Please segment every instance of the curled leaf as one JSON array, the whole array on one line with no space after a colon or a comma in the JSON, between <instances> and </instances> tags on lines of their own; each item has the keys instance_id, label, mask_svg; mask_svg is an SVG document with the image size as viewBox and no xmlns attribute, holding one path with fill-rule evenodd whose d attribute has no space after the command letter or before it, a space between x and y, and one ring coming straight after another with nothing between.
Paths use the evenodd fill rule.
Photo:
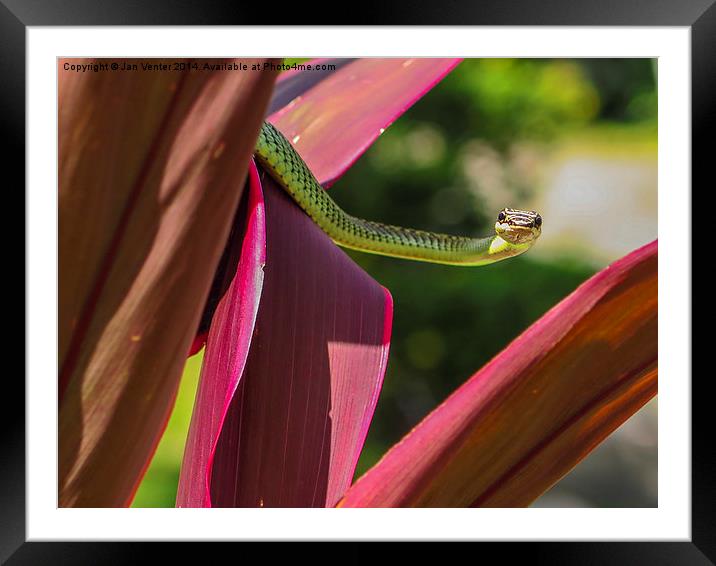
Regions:
<instances>
[{"instance_id":1,"label":"curled leaf","mask_svg":"<svg viewBox=\"0 0 716 566\"><path fill-rule=\"evenodd\" d=\"M264 177L266 232L266 254L263 283L256 321L240 316L244 304L258 304L254 284L246 291L239 282L254 279L244 273L243 256L253 257L251 221L243 242L249 254L242 253L236 276L213 317L180 480L177 506L262 506L307 507L334 505L350 484L379 393L386 366L393 304L388 293L367 275L314 224L269 177ZM259 203L252 175L252 209Z\"/></svg>"}]
</instances>

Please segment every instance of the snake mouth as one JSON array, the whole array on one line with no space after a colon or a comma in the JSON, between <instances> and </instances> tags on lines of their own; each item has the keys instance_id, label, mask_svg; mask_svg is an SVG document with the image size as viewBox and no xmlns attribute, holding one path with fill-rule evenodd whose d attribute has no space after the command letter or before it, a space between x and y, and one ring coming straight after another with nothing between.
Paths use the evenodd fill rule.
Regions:
<instances>
[{"instance_id":1,"label":"snake mouth","mask_svg":"<svg viewBox=\"0 0 716 566\"><path fill-rule=\"evenodd\" d=\"M521 244L525 244L537 239L541 233L541 229L534 226L527 226L515 225L505 222L497 222L495 226L495 231L501 238L510 243L516 245Z\"/></svg>"}]
</instances>

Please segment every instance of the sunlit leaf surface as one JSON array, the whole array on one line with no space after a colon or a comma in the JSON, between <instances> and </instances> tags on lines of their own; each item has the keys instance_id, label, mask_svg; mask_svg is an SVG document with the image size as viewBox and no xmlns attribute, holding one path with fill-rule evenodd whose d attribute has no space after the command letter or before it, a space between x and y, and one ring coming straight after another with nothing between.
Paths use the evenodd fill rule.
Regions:
<instances>
[{"instance_id":1,"label":"sunlit leaf surface","mask_svg":"<svg viewBox=\"0 0 716 566\"><path fill-rule=\"evenodd\" d=\"M320 82L302 94L296 96L286 106L270 115L269 119L292 142L321 184L330 186L364 153L383 131L436 84L459 63L461 59L359 59L329 74Z\"/></svg>"},{"instance_id":2,"label":"sunlit leaf surface","mask_svg":"<svg viewBox=\"0 0 716 566\"><path fill-rule=\"evenodd\" d=\"M269 116L287 105L293 100L321 82L331 75L347 65L351 64L357 59L345 58L327 58L323 59L314 59L305 63L313 66L320 65L333 66L325 70L316 70L306 71L298 69L282 72L277 79L267 113Z\"/></svg>"},{"instance_id":3,"label":"sunlit leaf surface","mask_svg":"<svg viewBox=\"0 0 716 566\"><path fill-rule=\"evenodd\" d=\"M558 480L602 440L657 393L657 244L656 240L602 270L549 311L447 399L351 487L339 505L347 507L462 507L467 506L510 507L528 505Z\"/></svg>"},{"instance_id":4,"label":"sunlit leaf surface","mask_svg":"<svg viewBox=\"0 0 716 566\"><path fill-rule=\"evenodd\" d=\"M76 73L59 70L59 394L59 506L127 506L159 439L171 409L183 366L243 188L250 155L275 77L274 73L163 73L151 72L113 73Z\"/></svg>"}]
</instances>

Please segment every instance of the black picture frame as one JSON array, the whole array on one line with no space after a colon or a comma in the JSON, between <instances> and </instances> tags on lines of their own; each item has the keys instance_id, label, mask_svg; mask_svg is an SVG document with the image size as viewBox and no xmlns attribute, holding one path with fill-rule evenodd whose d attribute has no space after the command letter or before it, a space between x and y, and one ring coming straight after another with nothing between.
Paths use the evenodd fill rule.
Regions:
<instances>
[{"instance_id":1,"label":"black picture frame","mask_svg":"<svg viewBox=\"0 0 716 566\"><path fill-rule=\"evenodd\" d=\"M448 1L437 3L417 2L363 3L351 22L325 10L331 25L352 24L641 26L685 26L691 28L692 101L692 183L707 186L707 168L713 157L707 137L713 138L716 127L716 0L519 0ZM123 0L83 0L56 2L49 0L0 0L0 124L5 147L4 173L18 175L5 193L22 194L16 187L25 186L25 169L8 165L25 162L25 43L27 26L108 25L176 25L315 24L315 9L287 10L255 4L228 2L192 2L188 0L157 0L142 3ZM527 558L531 563L571 564L716 564L716 453L709 438L712 426L706 382L709 374L697 376L692 382L692 539L687 542L565 542L491 543L490 550L498 552L501 562ZM143 562L157 549L166 561L176 555L191 561L193 553L202 561L212 560L213 549L167 543L25 542L25 438L24 385L13 372L5 375L5 394L0 493L0 559L9 564L118 564ZM372 544L353 543L340 551L341 561L364 562L383 552ZM660 190L684 190L661 186ZM293 559L299 558L291 548Z\"/></svg>"}]
</instances>

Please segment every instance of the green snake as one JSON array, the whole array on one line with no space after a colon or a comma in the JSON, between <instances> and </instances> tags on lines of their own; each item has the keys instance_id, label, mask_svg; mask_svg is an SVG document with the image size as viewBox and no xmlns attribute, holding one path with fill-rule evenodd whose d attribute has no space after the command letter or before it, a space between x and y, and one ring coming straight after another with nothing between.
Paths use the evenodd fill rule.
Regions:
<instances>
[{"instance_id":1,"label":"green snake","mask_svg":"<svg viewBox=\"0 0 716 566\"><path fill-rule=\"evenodd\" d=\"M335 243L343 247L381 255L442 264L465 266L477 266L489 264L521 254L531 248L541 233L542 219L536 212L505 208L498 213L494 235L480 238L449 235L384 224L351 216L342 210L322 187L293 146L276 127L265 121L260 131L254 153L258 161L292 198Z\"/></svg>"}]
</instances>

